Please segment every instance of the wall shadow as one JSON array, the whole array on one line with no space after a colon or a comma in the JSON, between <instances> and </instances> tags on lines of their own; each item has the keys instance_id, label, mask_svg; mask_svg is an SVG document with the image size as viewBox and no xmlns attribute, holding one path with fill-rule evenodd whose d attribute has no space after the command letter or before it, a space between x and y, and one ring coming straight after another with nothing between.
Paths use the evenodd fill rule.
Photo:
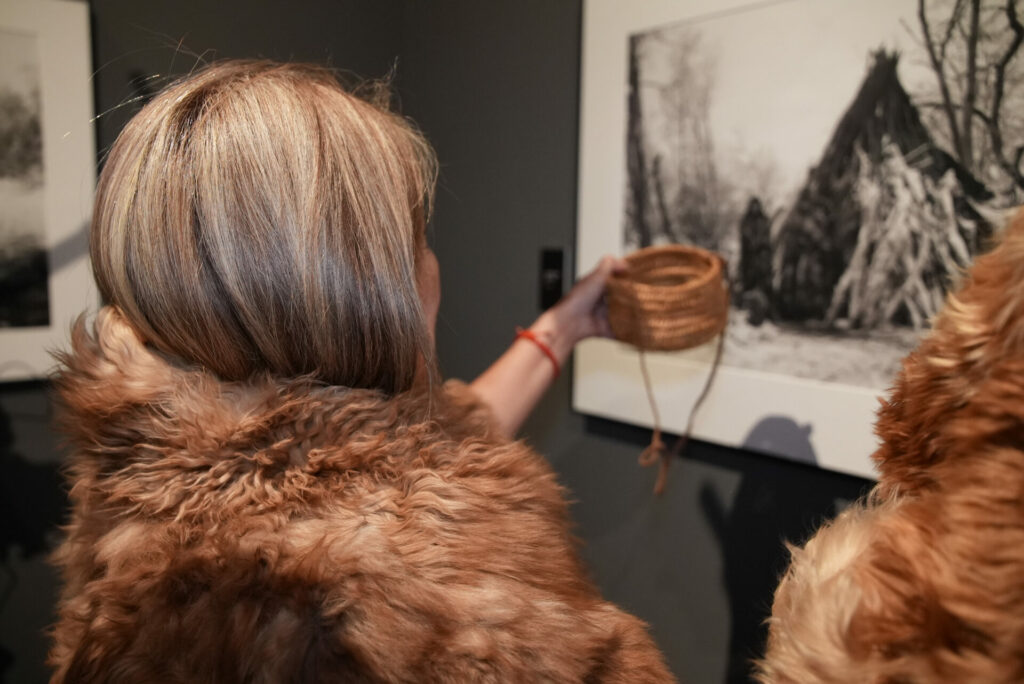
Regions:
<instances>
[{"instance_id":1,"label":"wall shadow","mask_svg":"<svg viewBox=\"0 0 1024 684\"><path fill-rule=\"evenodd\" d=\"M789 558L785 543L803 544L824 521L837 515L837 500L856 499L868 491L873 484L868 480L816 468L817 458L809 439L811 429L783 416L769 416L753 427L744 441L745 455L733 461L741 474L740 484L731 503L723 501L714 489L706 485L700 491L700 506L720 546L723 563L723 581L728 597L731 628L726 683L733 684L750 683L754 659L763 655L767 636L766 619L770 616L773 597L780 577L788 566ZM760 451L785 452L794 456L791 461L756 453Z\"/></svg>"},{"instance_id":2,"label":"wall shadow","mask_svg":"<svg viewBox=\"0 0 1024 684\"><path fill-rule=\"evenodd\" d=\"M817 466L818 460L810 440L812 429L811 425L800 425L790 417L779 415L771 415L765 417L754 426L743 441L743 448L753 452L768 454L786 453L791 460Z\"/></svg>"},{"instance_id":3,"label":"wall shadow","mask_svg":"<svg viewBox=\"0 0 1024 684\"><path fill-rule=\"evenodd\" d=\"M711 478L700 484L698 505L720 549L722 564L722 582L729 608L729 635L726 684L750 683L753 661L763 654L767 630L764 622L769 617L775 588L790 559L784 543L802 544L822 523L837 514L837 506L864 496L874 484L870 480L818 468L807 430L788 418L772 416L753 428L745 441L752 447L737 449L691 439L681 459L710 464L740 479L732 501L725 500ZM586 431L637 445L638 450L650 441L650 430L595 417L585 417ZM757 453L757 448L776 448L785 444L800 458L800 462ZM665 436L670 445L675 438Z\"/></svg>"}]
</instances>

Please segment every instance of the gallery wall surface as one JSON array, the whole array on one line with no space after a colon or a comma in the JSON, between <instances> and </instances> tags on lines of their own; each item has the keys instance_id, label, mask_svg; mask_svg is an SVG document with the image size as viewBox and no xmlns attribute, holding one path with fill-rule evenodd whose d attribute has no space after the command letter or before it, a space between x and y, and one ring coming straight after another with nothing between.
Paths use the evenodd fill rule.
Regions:
<instances>
[{"instance_id":1,"label":"gallery wall surface","mask_svg":"<svg viewBox=\"0 0 1024 684\"><path fill-rule=\"evenodd\" d=\"M187 72L195 61L178 42L199 53L214 49L218 57L261 57L323 61L370 76L385 74L399 55L397 87L404 112L417 120L437 149L442 169L431 239L441 263L443 298L438 327L439 356L446 375L472 379L512 341L515 325L527 325L537 314L538 254L543 247L561 247L570 256L575 240L579 42L582 5L576 0L306 1L285 5L273 2L139 2L96 0L91 4L98 112L98 146L101 156L135 106L127 100L144 95L149 75ZM746 660L757 653L773 585L785 562L781 539L800 540L839 504L859 496L867 482L738 450L695 442L672 468L667 493L659 499L650 494L655 472L638 467L636 457L650 435L645 430L576 414L571 409L568 373L550 390L523 435L552 461L573 502L572 516L594 579L606 596L647 621L676 675L690 682L745 682ZM47 644L39 632L50 620L56 582L38 555L17 586L17 594L0 607L0 647L17 658L7 670L0 659L0 681L43 682L48 676L40 660ZM50 426L44 384L0 385L0 405L11 425L3 462L49 463L28 509L34 519L51 521L52 478L61 456ZM4 548L4 559L23 558L22 547Z\"/></svg>"}]
</instances>

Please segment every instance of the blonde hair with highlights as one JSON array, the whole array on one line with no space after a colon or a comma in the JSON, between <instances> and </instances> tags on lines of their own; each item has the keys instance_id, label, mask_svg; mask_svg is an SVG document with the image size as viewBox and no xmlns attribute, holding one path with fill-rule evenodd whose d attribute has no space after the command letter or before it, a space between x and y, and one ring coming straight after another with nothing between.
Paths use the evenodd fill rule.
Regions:
<instances>
[{"instance_id":1,"label":"blonde hair with highlights","mask_svg":"<svg viewBox=\"0 0 1024 684\"><path fill-rule=\"evenodd\" d=\"M156 349L207 368L228 380L241 380L261 371L288 377L310 374L332 384L399 392L412 387L421 354L430 357L430 341L416 286L416 258L424 244L425 223L434 186L436 162L430 146L408 122L382 106L347 93L329 71L312 66L236 61L216 64L165 89L126 126L111 150L100 179L92 225L91 254L96 280L103 294Z\"/></svg>"}]
</instances>

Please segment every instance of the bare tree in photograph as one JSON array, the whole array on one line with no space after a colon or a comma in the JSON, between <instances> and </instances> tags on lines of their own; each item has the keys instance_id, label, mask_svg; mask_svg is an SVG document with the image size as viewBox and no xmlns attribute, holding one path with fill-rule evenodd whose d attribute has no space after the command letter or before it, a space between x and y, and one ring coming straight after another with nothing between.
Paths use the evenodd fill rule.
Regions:
<instances>
[{"instance_id":1,"label":"bare tree in photograph","mask_svg":"<svg viewBox=\"0 0 1024 684\"><path fill-rule=\"evenodd\" d=\"M627 150L627 184L626 235L627 243L634 243L640 247L650 246L652 242L652 235L648 217L649 194L644 131L644 121L640 89L640 47L643 39L643 35L633 35L629 41L629 76Z\"/></svg>"},{"instance_id":2,"label":"bare tree in photograph","mask_svg":"<svg viewBox=\"0 0 1024 684\"><path fill-rule=\"evenodd\" d=\"M731 187L719 172L710 118L714 86L714 64L701 42L700 33L679 26L630 36L629 45L629 71L627 149L627 243L642 247L658 242L693 244L719 250L725 236L735 229L738 213L730 201Z\"/></svg>"},{"instance_id":3,"label":"bare tree in photograph","mask_svg":"<svg viewBox=\"0 0 1024 684\"><path fill-rule=\"evenodd\" d=\"M1024 175L1021 164L1024 152L1024 73L1019 56L1024 38L1024 28L1016 0L983 1L979 0L917 0L918 37L935 77L934 90L919 93L919 104L932 128L964 168L988 184L1005 206L1024 201Z\"/></svg>"},{"instance_id":4,"label":"bare tree in photograph","mask_svg":"<svg viewBox=\"0 0 1024 684\"><path fill-rule=\"evenodd\" d=\"M725 209L725 185L718 171L715 146L710 124L710 112L714 88L714 64L702 45L700 34L695 31L675 31L669 46L668 78L663 82L650 84L655 89L665 120L665 138L674 161L671 209L672 238L678 242L685 242L717 250L728 219L732 218ZM655 33L655 39L666 40Z\"/></svg>"}]
</instances>

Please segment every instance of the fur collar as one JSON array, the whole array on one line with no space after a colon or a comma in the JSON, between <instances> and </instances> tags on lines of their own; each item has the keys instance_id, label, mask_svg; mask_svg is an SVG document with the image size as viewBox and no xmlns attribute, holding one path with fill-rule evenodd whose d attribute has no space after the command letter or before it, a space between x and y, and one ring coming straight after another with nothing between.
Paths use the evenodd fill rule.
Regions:
<instances>
[{"instance_id":1,"label":"fur collar","mask_svg":"<svg viewBox=\"0 0 1024 684\"><path fill-rule=\"evenodd\" d=\"M107 307L98 314L93 335L80 320L72 333L72 351L61 358L66 369L56 378L60 424L75 450L71 466L73 500L96 503L124 514L172 516L178 519L217 516L221 510L254 512L288 504L280 490L288 489L293 503L314 504L324 478L340 480L353 471L369 471L382 478L393 477L424 444L470 439L493 446L500 443L487 412L461 383L449 382L440 393L417 390L392 398L376 391L329 386L308 378L282 380L266 375L244 382L223 382L202 368L177 366L145 344L115 309Z\"/></svg>"}]
</instances>

